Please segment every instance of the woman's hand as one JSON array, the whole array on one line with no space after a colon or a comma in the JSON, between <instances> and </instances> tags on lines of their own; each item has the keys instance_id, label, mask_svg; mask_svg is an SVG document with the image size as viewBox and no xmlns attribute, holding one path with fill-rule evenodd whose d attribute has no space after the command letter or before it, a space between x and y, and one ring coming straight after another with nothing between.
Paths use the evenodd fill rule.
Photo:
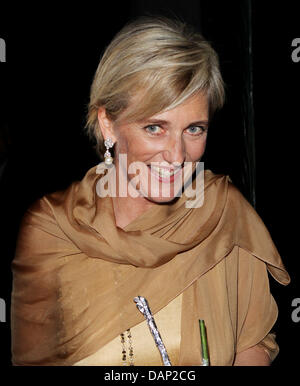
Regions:
<instances>
[{"instance_id":1,"label":"woman's hand","mask_svg":"<svg viewBox=\"0 0 300 386\"><path fill-rule=\"evenodd\" d=\"M234 366L269 366L270 364L270 358L266 351L262 348L257 345L248 349L237 354L234 362Z\"/></svg>"}]
</instances>

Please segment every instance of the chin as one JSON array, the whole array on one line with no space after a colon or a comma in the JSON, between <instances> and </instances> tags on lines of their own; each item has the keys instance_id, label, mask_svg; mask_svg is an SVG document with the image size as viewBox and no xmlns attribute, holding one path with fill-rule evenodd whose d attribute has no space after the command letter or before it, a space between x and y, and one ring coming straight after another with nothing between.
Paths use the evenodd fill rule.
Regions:
<instances>
[{"instance_id":1,"label":"chin","mask_svg":"<svg viewBox=\"0 0 300 386\"><path fill-rule=\"evenodd\" d=\"M182 188L183 190L182 181L182 174L178 173L175 175L167 176L167 178L163 176L158 176L154 173L154 179L152 182L150 176L151 171L149 170L147 174L143 174L141 177L139 188L140 195L150 202L157 203L157 204L170 203L178 199L182 194ZM154 185L152 184L154 181Z\"/></svg>"},{"instance_id":2,"label":"chin","mask_svg":"<svg viewBox=\"0 0 300 386\"><path fill-rule=\"evenodd\" d=\"M164 204L170 203L176 201L179 197L179 196L171 193L168 196L164 195L160 192L160 193L154 196L153 197L150 193L147 195L148 194L142 195L145 199L153 203L162 204L166 203Z\"/></svg>"},{"instance_id":3,"label":"chin","mask_svg":"<svg viewBox=\"0 0 300 386\"><path fill-rule=\"evenodd\" d=\"M176 201L179 197L145 197L146 200L155 204L166 204L171 203Z\"/></svg>"}]
</instances>

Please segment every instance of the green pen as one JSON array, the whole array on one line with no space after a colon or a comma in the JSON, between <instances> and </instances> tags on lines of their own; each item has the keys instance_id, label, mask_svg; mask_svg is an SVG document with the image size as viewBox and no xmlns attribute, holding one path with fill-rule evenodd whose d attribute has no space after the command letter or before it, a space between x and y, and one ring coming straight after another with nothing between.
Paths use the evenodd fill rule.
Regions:
<instances>
[{"instance_id":1,"label":"green pen","mask_svg":"<svg viewBox=\"0 0 300 386\"><path fill-rule=\"evenodd\" d=\"M208 366L210 365L209 361L208 348L207 340L206 329L205 325L204 320L199 320L200 336L201 340L202 358L202 366Z\"/></svg>"}]
</instances>

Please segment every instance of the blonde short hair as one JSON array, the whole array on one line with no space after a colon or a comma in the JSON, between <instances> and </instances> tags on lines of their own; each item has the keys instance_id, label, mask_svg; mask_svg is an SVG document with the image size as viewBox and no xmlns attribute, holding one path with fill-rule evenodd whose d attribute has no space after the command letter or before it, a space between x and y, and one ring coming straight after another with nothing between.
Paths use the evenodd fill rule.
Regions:
<instances>
[{"instance_id":1,"label":"blonde short hair","mask_svg":"<svg viewBox=\"0 0 300 386\"><path fill-rule=\"evenodd\" d=\"M205 92L208 97L210 110L210 115L217 109L223 106L225 94L223 81L220 73L218 56L209 43L197 32L183 22L162 17L141 17L127 24L114 38L104 52L97 69L91 88L86 127L88 136L96 141L96 149L100 157L103 150L103 140L97 117L99 107L105 107L108 118L115 122L123 121L130 122L146 118L163 111L169 110L177 106L198 92ZM137 97L139 103L132 103Z\"/></svg>"}]
</instances>

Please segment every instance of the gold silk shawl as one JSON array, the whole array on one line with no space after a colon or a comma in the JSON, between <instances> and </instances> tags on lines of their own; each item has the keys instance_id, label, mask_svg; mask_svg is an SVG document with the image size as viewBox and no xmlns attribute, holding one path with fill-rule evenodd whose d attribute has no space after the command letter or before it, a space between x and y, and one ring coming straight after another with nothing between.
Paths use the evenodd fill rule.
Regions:
<instances>
[{"instance_id":1,"label":"gold silk shawl","mask_svg":"<svg viewBox=\"0 0 300 386\"><path fill-rule=\"evenodd\" d=\"M147 299L154 314L164 307L177 296L183 292L180 356L180 365L201 364L201 356L198 321L200 317L207 321L208 340L214 364L231 364L233 354L259 342L268 334L277 317L276 303L268 292L267 271L278 281L286 286L290 279L268 232L259 216L238 190L232 184L227 176L214 174L207 169L204 173L204 203L200 208L189 209L184 205L188 197L184 195L170 204L152 207L123 229L116 227L111 197L100 198L96 192L96 183L100 177L93 166L86 174L84 178L71 184L68 189L49 194L38 200L27 210L21 223L15 257L12 264L13 284L11 311L12 335L12 364L17 365L71 365L94 353L121 333L141 322L144 318L136 308L133 298L139 294ZM252 260L260 263L259 269L251 265ZM225 281L214 278L222 272ZM214 291L214 300L208 296L212 287ZM222 298L217 308L212 305ZM243 257L239 251L248 255Z\"/></svg>"}]
</instances>

